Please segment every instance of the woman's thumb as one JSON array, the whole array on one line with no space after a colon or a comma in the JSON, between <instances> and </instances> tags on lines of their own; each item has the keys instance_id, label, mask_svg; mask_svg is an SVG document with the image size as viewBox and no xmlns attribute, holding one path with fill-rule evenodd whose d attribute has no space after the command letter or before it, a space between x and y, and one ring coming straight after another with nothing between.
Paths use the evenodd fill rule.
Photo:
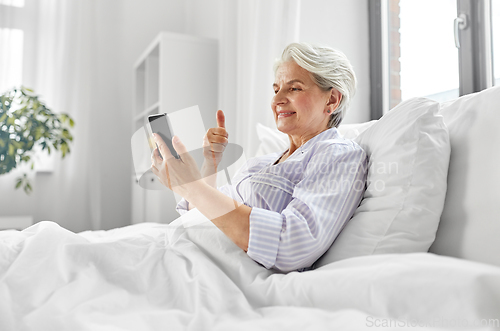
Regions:
<instances>
[{"instance_id":1,"label":"woman's thumb","mask_svg":"<svg viewBox=\"0 0 500 331\"><path fill-rule=\"evenodd\" d=\"M216 114L217 124L218 128L219 127L225 128L225 116L222 110L218 110Z\"/></svg>"}]
</instances>

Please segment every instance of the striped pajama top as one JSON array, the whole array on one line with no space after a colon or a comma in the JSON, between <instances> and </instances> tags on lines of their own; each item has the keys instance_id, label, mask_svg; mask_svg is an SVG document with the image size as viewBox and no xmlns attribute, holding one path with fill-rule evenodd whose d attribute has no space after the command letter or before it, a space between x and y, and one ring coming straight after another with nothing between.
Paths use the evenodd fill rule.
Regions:
<instances>
[{"instance_id":1,"label":"striped pajama top","mask_svg":"<svg viewBox=\"0 0 500 331\"><path fill-rule=\"evenodd\" d=\"M285 272L296 270L303 271L309 269L316 260L326 252L359 205L365 189L367 158L362 148L353 141L342 138L336 128L331 128L315 136L298 149L282 163L275 164L283 153L275 153L251 159L239 170L232 180L232 185L225 185L219 188L221 192L252 208L249 221L250 227L249 241L247 255L267 268L273 268ZM188 203L183 199L176 208L181 213L187 211Z\"/></svg>"}]
</instances>

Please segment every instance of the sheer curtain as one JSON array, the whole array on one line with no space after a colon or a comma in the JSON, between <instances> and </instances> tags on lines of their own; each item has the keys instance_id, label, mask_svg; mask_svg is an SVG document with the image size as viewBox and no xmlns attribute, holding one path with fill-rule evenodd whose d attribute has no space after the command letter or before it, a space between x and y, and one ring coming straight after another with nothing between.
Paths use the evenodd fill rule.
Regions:
<instances>
[{"instance_id":1,"label":"sheer curtain","mask_svg":"<svg viewBox=\"0 0 500 331\"><path fill-rule=\"evenodd\" d=\"M73 132L74 139L69 156L61 161L59 152L53 156L53 171L48 173L38 173L35 178L33 193L28 197L20 190L14 190L13 174L0 179L3 183L0 187L1 195L7 197L0 216L31 213L35 221L52 220L64 227L74 231L100 228L99 170L95 158L96 153L92 153L91 145L94 145L91 129L91 120L94 116L91 105L92 86L91 82L92 64L92 41L95 33L92 22L94 0L83 1L75 0L26 0L26 13L30 15L33 28L27 27L24 49L23 84L34 89L55 113L69 113L76 122ZM8 19L11 26L15 26L24 19L16 14L16 8L12 7L2 12L0 20ZM0 47L1 71L13 61L5 56L6 48Z\"/></svg>"},{"instance_id":2,"label":"sheer curtain","mask_svg":"<svg viewBox=\"0 0 500 331\"><path fill-rule=\"evenodd\" d=\"M50 217L72 230L100 229L100 201L99 170L96 153L91 146L97 146L92 133L92 119L96 117L91 103L92 97L92 68L94 67L93 46L92 42L98 32L93 29L94 0L38 0L39 6L38 41L37 46L38 50L36 89L56 111L69 113L75 119L74 140L69 158L57 163L56 168L51 178L39 178L37 184L45 184L43 190L49 190L52 196L42 195L42 186L38 192L37 211L40 219Z\"/></svg>"},{"instance_id":3,"label":"sheer curtain","mask_svg":"<svg viewBox=\"0 0 500 331\"><path fill-rule=\"evenodd\" d=\"M271 126L275 125L270 105L273 94L272 84L274 80L273 64L275 59L280 56L285 46L291 42L299 40L300 0L282 0L268 1L264 0L248 1L241 0L237 1L224 1L223 16L223 22L221 28L221 89L220 101L223 108L230 109L235 106L236 112L235 124L236 130L234 136L235 142L243 146L247 156L254 155L259 144L255 128L258 122Z\"/></svg>"}]
</instances>

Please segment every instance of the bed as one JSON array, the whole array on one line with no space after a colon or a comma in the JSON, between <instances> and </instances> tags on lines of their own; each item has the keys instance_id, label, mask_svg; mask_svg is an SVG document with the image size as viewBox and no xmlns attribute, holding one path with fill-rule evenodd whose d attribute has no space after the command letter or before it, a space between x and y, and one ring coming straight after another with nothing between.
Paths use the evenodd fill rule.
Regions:
<instances>
[{"instance_id":1,"label":"bed","mask_svg":"<svg viewBox=\"0 0 500 331\"><path fill-rule=\"evenodd\" d=\"M324 256L317 261L313 271L282 273L266 269L253 261L195 209L169 224L144 223L106 231L71 232L52 222L40 222L22 231L1 231L0 236L0 330L358 330L378 328L389 330L416 328L439 330L462 328L477 330L500 329L500 221L499 165L500 122L500 88L495 87L442 104L422 98L407 100L377 121L340 126L340 133L361 143L370 157L366 193L356 213ZM260 154L283 148L282 135L271 129L259 125Z\"/></svg>"}]
</instances>

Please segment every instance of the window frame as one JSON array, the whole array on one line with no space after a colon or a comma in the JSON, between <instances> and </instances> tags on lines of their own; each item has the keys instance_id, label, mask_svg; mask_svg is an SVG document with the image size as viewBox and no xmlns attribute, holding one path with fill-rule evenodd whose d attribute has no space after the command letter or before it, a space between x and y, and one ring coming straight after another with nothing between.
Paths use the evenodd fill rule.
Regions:
<instances>
[{"instance_id":1,"label":"window frame","mask_svg":"<svg viewBox=\"0 0 500 331\"><path fill-rule=\"evenodd\" d=\"M388 110L390 97L389 93L389 63L388 16L388 4L387 0L368 0L369 21L370 59L370 119L378 119Z\"/></svg>"},{"instance_id":2,"label":"window frame","mask_svg":"<svg viewBox=\"0 0 500 331\"><path fill-rule=\"evenodd\" d=\"M491 0L457 0L457 17L464 13L467 23L466 28L457 30L460 43L459 52L459 96L481 91L494 85L493 54ZM370 49L370 80L371 90L370 105L371 109L370 114L372 120L378 119L390 109L390 84L389 27L389 0L368 0ZM455 28L450 25L450 29Z\"/></svg>"},{"instance_id":3,"label":"window frame","mask_svg":"<svg viewBox=\"0 0 500 331\"><path fill-rule=\"evenodd\" d=\"M464 30L458 30L460 43L459 52L459 78L460 76L459 93L460 96L481 91L494 85L493 58L493 53L491 11L491 0L457 0L457 18L462 14L466 15L467 25Z\"/></svg>"}]
</instances>

